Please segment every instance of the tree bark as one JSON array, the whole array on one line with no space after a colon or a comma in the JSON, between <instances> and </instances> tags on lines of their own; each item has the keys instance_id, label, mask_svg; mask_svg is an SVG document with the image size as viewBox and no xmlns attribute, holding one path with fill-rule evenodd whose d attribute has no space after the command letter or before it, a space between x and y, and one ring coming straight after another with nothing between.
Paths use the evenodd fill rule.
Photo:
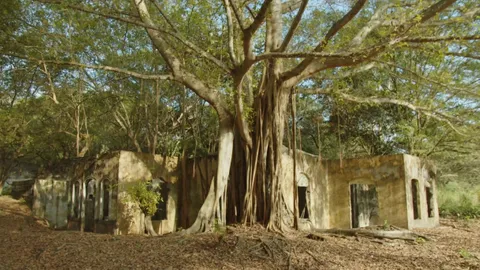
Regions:
<instances>
[{"instance_id":1,"label":"tree bark","mask_svg":"<svg viewBox=\"0 0 480 270\"><path fill-rule=\"evenodd\" d=\"M153 228L152 219L151 221L152 216L146 215L144 215L144 221L145 229L150 236L158 236L158 235Z\"/></svg>"},{"instance_id":2,"label":"tree bark","mask_svg":"<svg viewBox=\"0 0 480 270\"><path fill-rule=\"evenodd\" d=\"M197 218L191 227L186 230L186 233L191 233L207 231L211 230L211 226L213 225L216 218L219 220L219 224L225 225L225 220L221 220L225 215L226 210L219 201L224 194L227 187L230 170L233 151L234 135L233 118L228 115L219 115L220 120L219 137L218 165L216 177L213 178L209 190L207 197L199 211ZM218 209L220 214L215 215Z\"/></svg>"}]
</instances>

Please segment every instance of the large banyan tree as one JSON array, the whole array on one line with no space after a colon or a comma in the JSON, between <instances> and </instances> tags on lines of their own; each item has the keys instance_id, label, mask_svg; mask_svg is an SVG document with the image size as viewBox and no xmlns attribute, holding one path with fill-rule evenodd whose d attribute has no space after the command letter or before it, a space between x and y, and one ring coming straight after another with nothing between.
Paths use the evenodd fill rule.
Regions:
<instances>
[{"instance_id":1,"label":"large banyan tree","mask_svg":"<svg viewBox=\"0 0 480 270\"><path fill-rule=\"evenodd\" d=\"M285 222L284 213L285 203L281 195L281 158L289 104L298 95L323 95L353 102L383 104L394 104L417 111L458 131L461 120L438 107L438 103L418 104L387 91L378 91L375 96L338 82L346 78L367 72L389 68L403 70L401 64L394 61L392 55L415 52L438 55L442 61L477 61L478 41L480 37L478 22L479 7L477 1L434 0L414 1L406 0L378 1L264 0L135 0L86 1L74 0L44 0L28 4L24 16L35 10L49 10L43 15L46 20L63 20L64 29L63 38L73 39L88 36L89 29L96 29L98 35L90 36L92 45L83 47L86 53L97 57L73 57L67 51L43 54L39 50L5 51L4 55L21 58L44 65L82 68L99 72L114 72L144 80L160 81L168 80L184 86L209 103L217 112L219 123L218 170L196 220L187 231L194 232L208 230L217 220L225 224L226 202L236 205L232 220L249 224L260 222L272 230L280 231L296 222ZM468 90L461 80L452 80L456 89L445 87L443 97L455 95L459 98L478 98L478 92ZM114 61L107 57L108 43L119 44L112 32L124 32L123 42L136 42L127 50L112 44L112 50L118 60ZM139 64L133 67L124 65L121 60L134 50L146 51L143 58L133 59ZM228 184L234 188L242 186L235 201L226 198ZM142 66L142 62L156 67L147 72ZM232 159L234 159L236 173L230 177Z\"/></svg>"}]
</instances>

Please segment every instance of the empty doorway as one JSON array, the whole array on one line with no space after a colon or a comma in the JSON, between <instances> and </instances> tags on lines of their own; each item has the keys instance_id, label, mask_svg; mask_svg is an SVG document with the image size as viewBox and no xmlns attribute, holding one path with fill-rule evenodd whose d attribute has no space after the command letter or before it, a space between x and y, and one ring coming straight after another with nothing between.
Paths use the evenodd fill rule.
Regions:
<instances>
[{"instance_id":1,"label":"empty doorway","mask_svg":"<svg viewBox=\"0 0 480 270\"><path fill-rule=\"evenodd\" d=\"M378 198L376 189L375 185L359 184L350 184L351 222L352 228L366 227L374 224L374 219L378 217Z\"/></svg>"}]
</instances>

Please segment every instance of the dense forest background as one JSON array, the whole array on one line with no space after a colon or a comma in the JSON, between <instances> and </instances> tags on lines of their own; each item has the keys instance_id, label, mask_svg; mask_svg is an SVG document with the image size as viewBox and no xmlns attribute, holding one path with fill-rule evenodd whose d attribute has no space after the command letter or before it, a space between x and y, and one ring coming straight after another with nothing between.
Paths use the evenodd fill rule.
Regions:
<instances>
[{"instance_id":1,"label":"dense forest background","mask_svg":"<svg viewBox=\"0 0 480 270\"><path fill-rule=\"evenodd\" d=\"M101 19L92 10L109 9L112 17L127 18L132 11L124 1L88 1L74 9L75 1L58 1L1 0L0 6L0 176L2 187L8 173L24 163L49 168L66 159L96 156L109 151L126 150L171 156L196 157L217 154L219 121L214 108L184 85L160 78L156 74L167 68L143 29L114 19ZM475 1L459 1L450 9L457 10L447 17L451 24L443 23L440 30L477 38L445 40L420 46L416 43L397 46L364 67L363 71L338 74L335 68L300 85L307 89L328 85L332 90L327 93L297 93L288 106L289 114L285 116L284 145L292 147L294 137L296 148L326 159L339 159L405 153L433 160L438 166L439 200L444 212L466 214L458 209L475 207L480 201L480 144L479 101L480 59L478 42L479 8ZM179 5L164 5L164 12L170 15L161 25L170 25L220 59L226 59L228 43L223 22L227 18L217 14L221 6L213 1L193 1L177 1ZM352 5L350 1L326 1L321 7L309 10L299 26L293 47L310 48L307 37L326 32L334 21ZM199 65L198 76L207 76L221 86L227 80L221 73L201 63L191 51L183 49L182 56L190 61L185 65ZM358 23L372 16L376 1L361 14ZM253 123L253 114L247 107L244 112L247 123ZM222 87L225 96L237 95L233 88ZM419 32L432 36L439 33L422 27ZM345 28L345 37L352 36L356 27ZM332 46L343 46L345 41L342 35ZM253 81L260 80L254 69L249 79ZM382 36L386 30L380 28L373 36ZM285 21L295 20L293 12ZM347 97L340 89L350 89ZM465 14L457 20L455 14ZM253 13L260 7L252 6ZM253 47L259 53L261 48Z\"/></svg>"}]
</instances>

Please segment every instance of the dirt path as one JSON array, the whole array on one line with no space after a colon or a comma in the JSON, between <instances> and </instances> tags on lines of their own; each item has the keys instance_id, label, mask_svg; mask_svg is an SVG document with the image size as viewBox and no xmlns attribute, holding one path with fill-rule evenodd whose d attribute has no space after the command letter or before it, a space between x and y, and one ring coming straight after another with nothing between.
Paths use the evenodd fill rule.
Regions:
<instances>
[{"instance_id":1,"label":"dirt path","mask_svg":"<svg viewBox=\"0 0 480 270\"><path fill-rule=\"evenodd\" d=\"M48 229L32 217L27 206L8 197L0 197L0 269L238 269L480 269L480 221L458 222L443 219L441 227L433 229L416 230L430 237L432 241L407 242L400 240L382 241L365 238L326 236L324 241L308 239L306 233L295 233L282 237L266 232L260 228L246 230L239 227L230 227L226 234L215 233L192 235L173 234L154 238L134 236L117 236L65 231L55 231Z\"/></svg>"}]
</instances>

